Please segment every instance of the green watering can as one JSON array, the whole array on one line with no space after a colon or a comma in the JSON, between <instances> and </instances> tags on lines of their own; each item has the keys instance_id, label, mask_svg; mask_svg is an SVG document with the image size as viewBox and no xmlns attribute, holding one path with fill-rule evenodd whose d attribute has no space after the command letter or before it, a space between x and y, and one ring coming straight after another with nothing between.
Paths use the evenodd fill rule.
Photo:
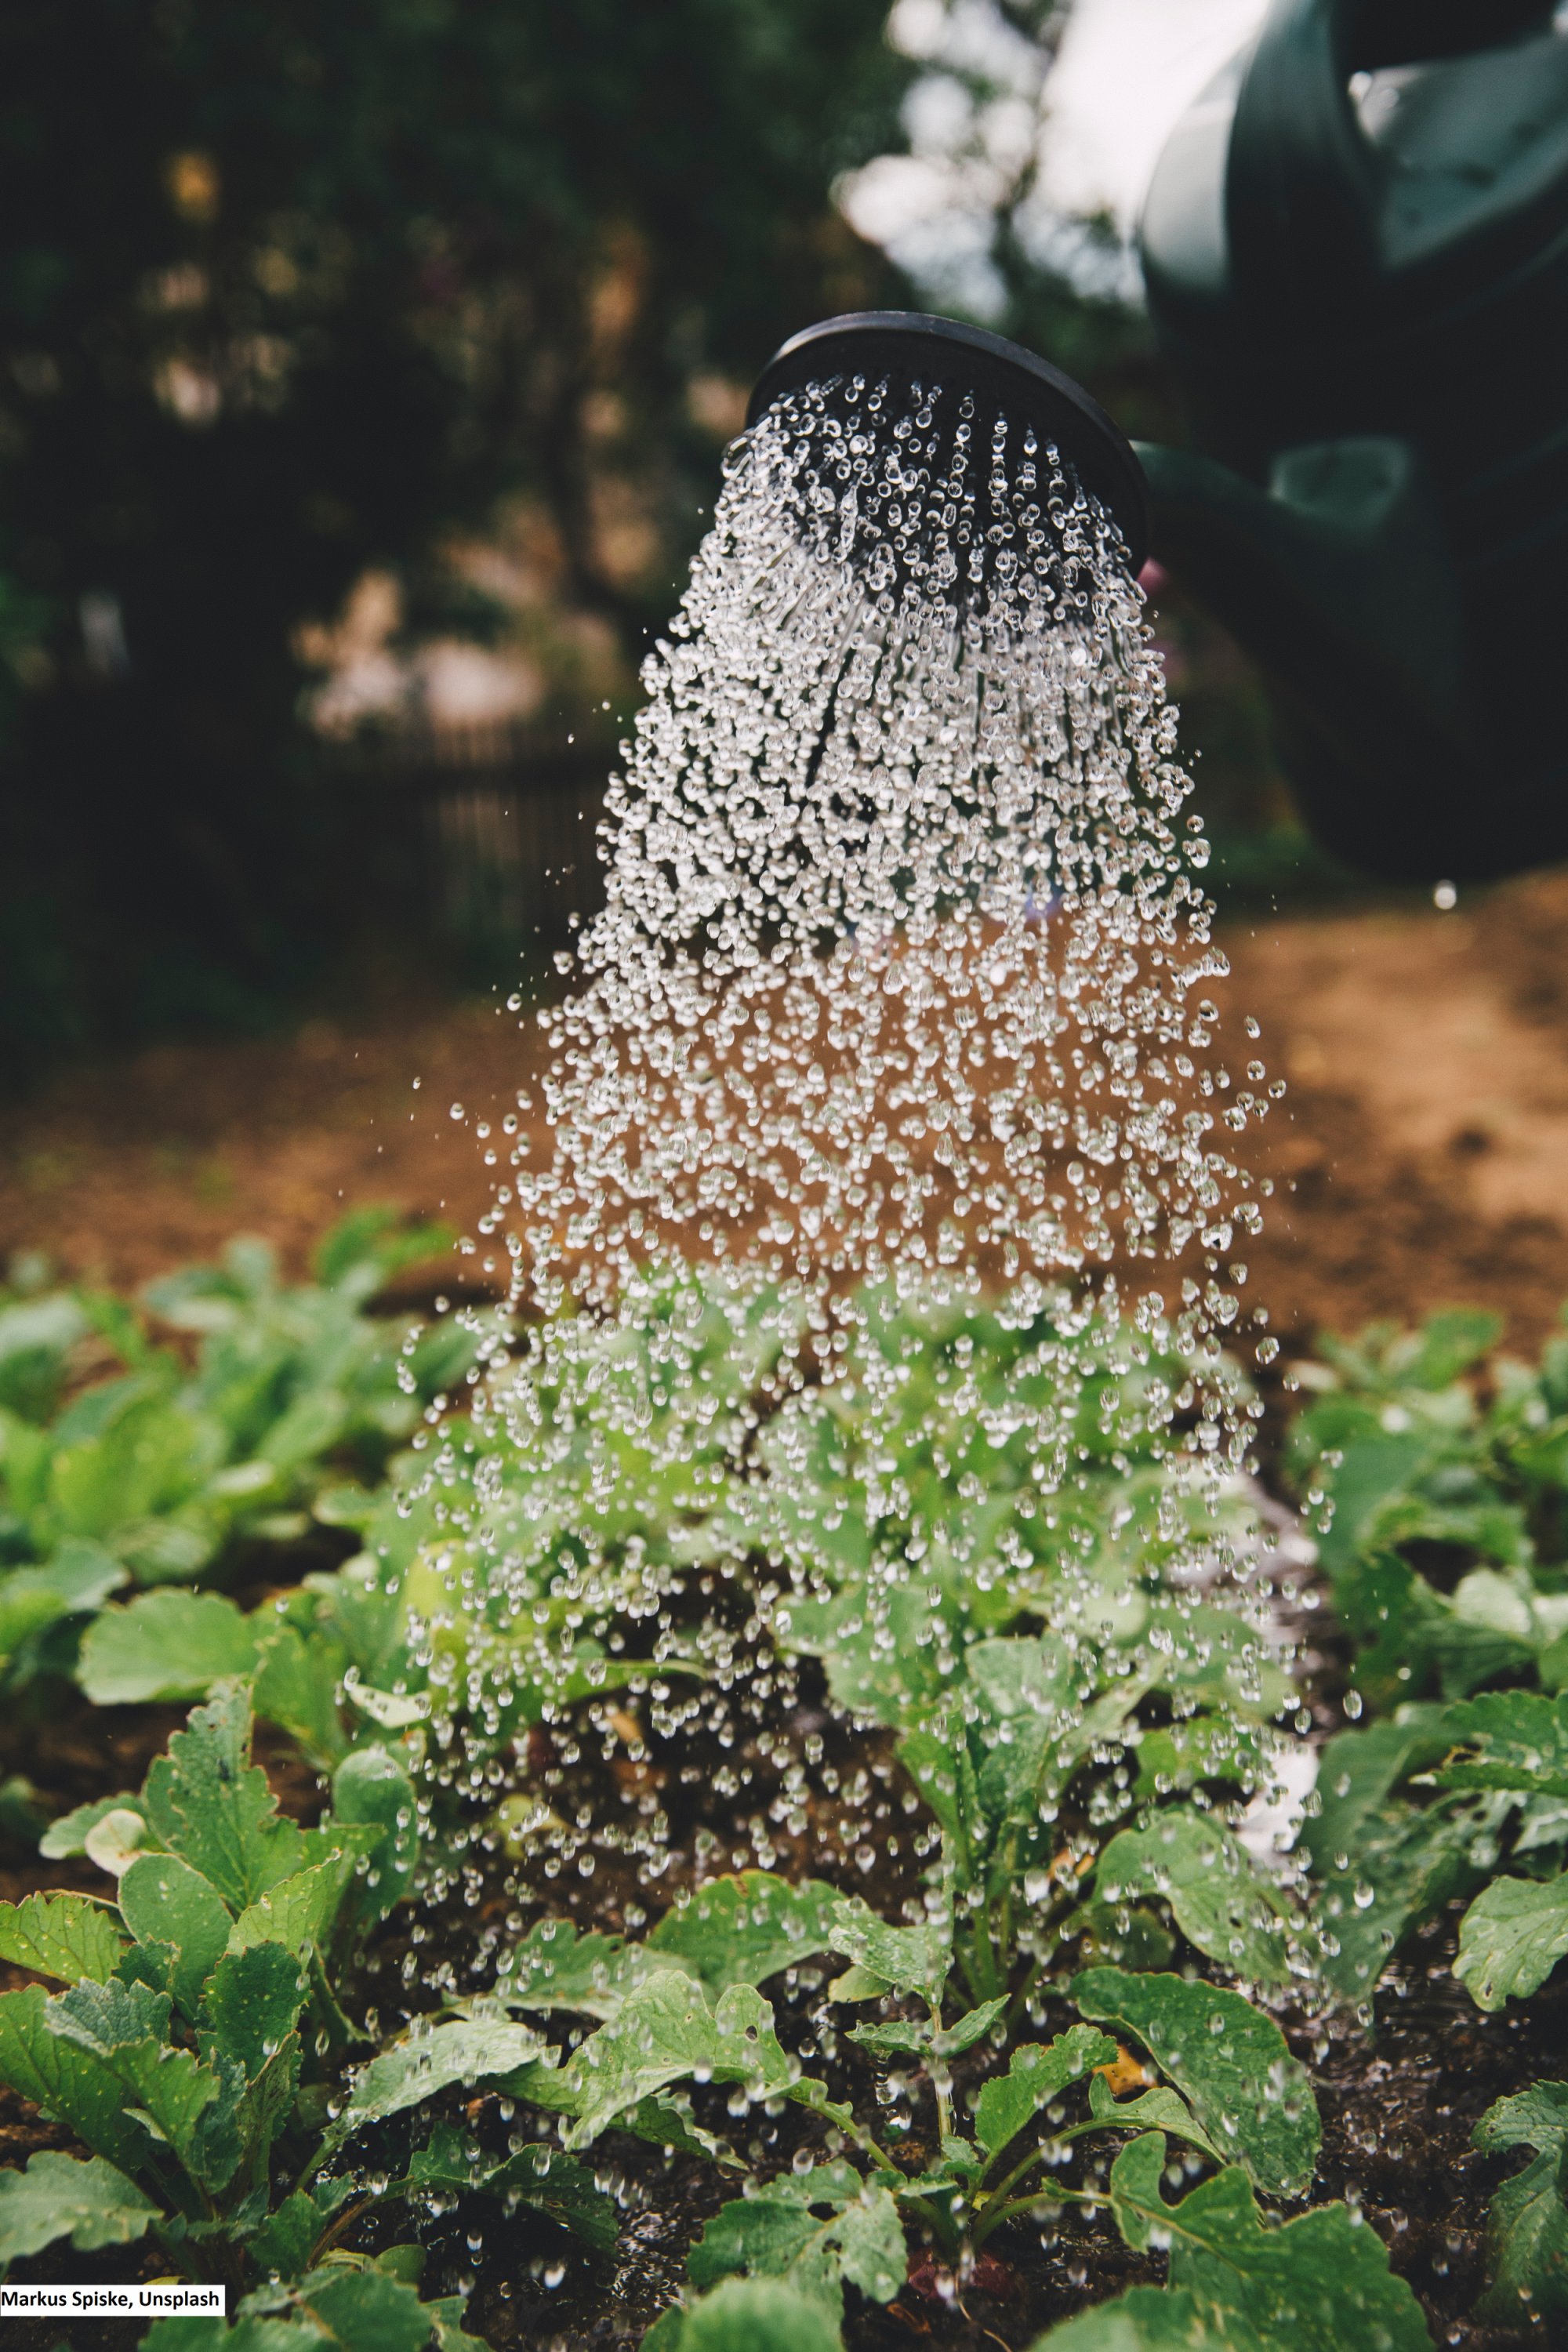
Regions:
<instances>
[{"instance_id":1,"label":"green watering can","mask_svg":"<svg viewBox=\"0 0 1568 2352\"><path fill-rule=\"evenodd\" d=\"M1186 402L1195 452L1139 447L1151 490L1153 556L1223 620L1265 671L1284 764L1309 824L1344 857L1394 877L1480 877L1568 856L1568 10L1559 31L1551 0L1276 0L1255 43L1213 81L1178 123L1153 173L1141 227L1142 259L1153 321Z\"/></svg>"}]
</instances>

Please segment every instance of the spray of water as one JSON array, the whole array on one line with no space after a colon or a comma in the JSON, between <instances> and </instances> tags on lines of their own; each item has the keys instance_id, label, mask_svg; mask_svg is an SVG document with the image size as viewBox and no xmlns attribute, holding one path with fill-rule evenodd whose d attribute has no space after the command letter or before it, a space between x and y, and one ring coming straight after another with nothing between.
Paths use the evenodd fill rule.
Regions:
<instances>
[{"instance_id":1,"label":"spray of water","mask_svg":"<svg viewBox=\"0 0 1568 2352\"><path fill-rule=\"evenodd\" d=\"M542 1100L546 1150L519 1139L484 1227L504 1234L527 1349L480 1391L477 1423L536 1499L467 1531L508 1640L530 1626L538 1654L653 1619L656 1663L683 1654L721 1689L766 1666L770 1591L831 1592L831 1548L799 1524L821 1501L813 1465L835 1411L854 1409L872 1617L931 1577L933 1543L972 1580L1011 1578L1035 1611L1063 1620L1079 1550L1045 1541L1082 1470L1072 1413L1090 1382L1107 1430L1123 1414L1163 1463L1162 1524L1175 1576L1210 1582L1227 1561L1220 1499L1249 1434L1237 1364L1244 1246L1262 1213L1237 1139L1267 1108L1263 1066L1222 1066L1207 983L1226 971L1196 874L1205 857L1159 665L1115 525L1052 448L953 392L841 378L783 397L730 452L724 491L675 624L645 666L647 698L604 824L608 905L580 936L571 993L544 1014L552 1056ZM1023 1493L1005 1525L931 1528L902 1478L900 1391L922 1346L951 1354L959 1417L1021 1456ZM677 1624L671 1599L689 1568L723 1554L723 1530L661 1549L634 1531L639 1496L699 1522L709 1488L737 1469L767 1489L767 1512L731 1536L775 1578L753 1616ZM985 1397L963 1395L963 1331L984 1309L1016 1341ZM665 1720L696 1708L663 1684Z\"/></svg>"}]
</instances>

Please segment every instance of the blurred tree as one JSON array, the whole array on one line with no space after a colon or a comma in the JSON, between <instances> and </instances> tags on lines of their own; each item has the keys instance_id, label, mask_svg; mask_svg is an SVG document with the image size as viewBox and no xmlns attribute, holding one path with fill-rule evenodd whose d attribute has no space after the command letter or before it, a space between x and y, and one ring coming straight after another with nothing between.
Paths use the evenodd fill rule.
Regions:
<instances>
[{"instance_id":1,"label":"blurred tree","mask_svg":"<svg viewBox=\"0 0 1568 2352\"><path fill-rule=\"evenodd\" d=\"M296 983L318 943L382 885L300 721L300 624L331 616L369 563L415 572L455 524L480 522L504 491L529 492L553 519L570 597L609 618L630 653L667 604L712 479L725 378L744 379L795 326L885 293L889 274L832 208L835 176L897 138L897 106L911 68L884 44L882 0L341 0L330 9L289 0L13 0L0 16L0 650L24 690L0 766L0 1055L16 1070L78 1041L110 1042L195 1016L247 1019ZM651 524L640 564L608 562L602 516L618 481Z\"/></svg>"}]
</instances>

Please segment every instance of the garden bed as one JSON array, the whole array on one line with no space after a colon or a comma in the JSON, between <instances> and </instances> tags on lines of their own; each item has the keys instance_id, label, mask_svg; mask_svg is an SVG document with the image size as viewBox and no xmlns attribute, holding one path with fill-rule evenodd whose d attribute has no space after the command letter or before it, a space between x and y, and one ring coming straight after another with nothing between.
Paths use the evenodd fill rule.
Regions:
<instances>
[{"instance_id":1,"label":"garden bed","mask_svg":"<svg viewBox=\"0 0 1568 2352\"><path fill-rule=\"evenodd\" d=\"M1244 1759L1281 1692L1262 1687L1255 1705L1221 1704L1206 1661L1216 1626L1188 1645L1176 1681L1185 1675L1211 1744L1182 1750L1184 1699L1173 1711L1156 1679L1105 1751L1066 1770L1026 1899L995 1877L997 1846L979 1814L952 1814L952 1784L919 1744L942 1721L896 1664L908 1695L873 1702L847 1618L838 1645L773 1655L745 1580L715 1583L715 1570L669 1575L673 1630L728 1627L693 1714L654 1675L599 1677L604 1696L562 1688L521 1722L495 1717L478 1741L471 1727L448 1753L485 1760L477 1779L436 1769L423 1893L401 1862L374 1899L362 1890L338 1899L360 1906L356 1927L337 1937L312 2071L327 2089L357 2071L378 2045L395 2054L410 2021L425 2020L433 2042L470 2018L510 2037L506 2067L476 2057L460 2080L389 2113L366 2108L342 2178L360 2181L341 2220L323 2210L311 2277L404 2297L397 2325L434 2305L449 2350L463 2327L498 2351L637 2341L692 2283L712 2289L726 2272L767 2273L767 2252L703 2257L701 2247L735 2244L743 2173L762 2190L888 2144L901 2124L891 2158L875 2158L863 2193L903 2197L906 2252L897 2279L885 2270L891 2203L879 2204L883 2271L858 2270L847 2255L842 2294L844 2342L854 2352L928 2337L1021 2352L1076 2314L1142 2286L1128 2321L1154 2345L1168 2302L1160 2243L1129 2242L1131 2208L1108 2210L1111 2158L1142 2145L1107 2109L1098 2129L1082 2115L1089 2062L1110 2066L1110 2089L1168 2103L1150 2121L1198 2134L1185 2160L1185 2190L1214 2178L1209 2094L1153 2014L1139 2032L1140 1987L1205 1988L1216 2004L1240 1975L1260 2032L1283 2036L1275 2064L1301 2067L1321 2126L1309 2210L1366 2229L1371 2268L1354 2294L1405 2281L1415 2302L1388 2306L1391 2342L1419 2342L1423 2317L1431 2342L1501 2348L1550 2339L1565 2291L1555 2263L1553 2163L1481 2118L1537 2084L1552 2109L1561 2047L1563 1990L1552 1973L1565 1808L1552 1791L1564 1771L1551 1694L1564 1683L1568 1341L1554 1342L1531 1374L1489 1356L1497 1325L1460 1315L1432 1326L1420 1341L1375 1337L1310 1370L1306 1404L1268 1474L1286 1496L1331 1491L1335 1512L1312 1505L1322 1556L1306 1575L1289 1546L1268 1564L1279 1591L1275 1622L1303 1654L1291 1735L1323 1748L1328 1823L1303 1828L1313 1875L1273 1893L1222 1827L1258 1775ZM386 1809L354 1795L359 1765L386 1778L415 1767L407 1726L429 1705L401 1701L395 1666L371 1667L342 1562L378 1533L416 1565L452 1527L470 1548L505 1517L535 1475L519 1471L510 1499L483 1472L487 1440L424 1402L476 1349L501 1365L497 1328L474 1317L419 1339L405 1317L365 1310L394 1295L399 1268L428 1239L368 1222L329 1244L321 1263L331 1290L278 1291L258 1261L186 1278L154 1295L174 1328L120 1322L100 1302L89 1339L72 1327L56 1350L10 1363L12 1431L52 1424L58 1465L77 1444L97 1444L101 1472L133 1476L155 1411L190 1415L199 1408L230 1433L233 1453L288 1450L269 1431L299 1430L310 1419L302 1401L332 1349L337 1415L321 1417L313 1448L296 1449L288 1482L265 1489L218 1464L214 1491L246 1499L220 1524L211 1492L142 1496L141 1517L126 1522L124 1495L101 1496L100 1524L62 1538L57 1486L13 1519L4 1604L81 1572L71 1542L95 1543L114 1562L170 1558L153 1524L203 1529L210 1541L193 1575L215 1596L187 1601L185 1585L110 1583L96 1616L68 1608L12 1641L7 1717L0 1737L5 1875L0 1896L10 1905L44 1887L100 1898L110 1890L100 1853L39 1858L29 1829L134 1790L179 1732L192 1696L255 1687L256 1756L280 1807L279 1836L297 1821L319 1842L334 1835L332 1822L366 1821L357 1851L395 1839ZM577 2230L546 2202L500 2199L484 2179L557 2144L563 2113L532 2060L516 2054L530 2033L561 2053L569 2074L574 2048L621 2004L647 1997L637 1971L586 2011L518 1979L542 1924L624 1937L633 1954L684 1934L704 2005L761 1971L783 2064L792 2055L818 2086L805 2105L795 2094L703 2083L705 2061L687 2065L686 2123L669 2127L734 2143L742 2170L627 2136L611 2116L589 2137L574 2179L593 2208ZM932 2239L931 2192L911 2203L898 2185L945 2160L935 2105L938 2086L956 2126L1011 2052L1079 2050L1048 2119L1082 2134L1035 2176L1027 2200L967 2255L959 2240ZM999 2053L989 2029L964 2038L953 2014L984 1994L987 1958L888 1960L874 1922L905 1924L932 1912L931 1869L967 1839L975 1856L989 1852L994 1907L1057 1920L1033 1993L1025 1978L1028 1939L995 1947L1002 1996L1016 1996ZM1030 1583L985 1625L968 1628L978 1770L987 1752L1005 1757L1006 1675L1048 1659L1050 1580ZM683 1930L735 1874L758 1916L805 1888L790 1962L736 1959L739 1974L702 1975L710 1950L736 1946L729 1927ZM1091 1532L1141 1491L1151 1512L1162 1476L1158 1451L1128 1456L1126 1419L1083 1404L1083 1439L1100 1438L1075 1507ZM83 2162L102 2141L38 2117L37 2102L7 2091L0 2127L13 2170L38 2156ZM89 2245L65 2259L69 2276L110 2280L166 2275L183 2240ZM140 1372L122 1373L120 1411L144 1414L118 1469L102 1452L80 1401L101 1389L108 1342ZM1267 2137L1224 2173L1245 2199L1289 2218L1303 2210ZM968 1316L931 1325L922 1366L1025 1347L1017 1336ZM1488 2247L1488 2207L1528 2161L1552 2175L1535 2193L1541 2226ZM314 2163L322 2111L309 2099L286 2127L273 2165L276 2198ZM942 2032L957 2037L950 2059L920 2056L921 2003L914 1997L921 1969L953 1975ZM1148 1877L1125 1841L1138 1821L1175 1838L1178 1861L1196 1838L1190 1880ZM1517 1934L1500 1961L1479 1943L1499 1904L1542 1910L1522 1958ZM1476 2305L1510 2262L1530 2292L1518 2326L1477 2316ZM278 2317L302 2352L318 2339L306 2285L277 2289ZM820 1517L831 1522L837 1495L868 1506L853 1434L831 1474ZM446 1434L434 1487L416 1450L386 1462L421 1419ZM643 1470L627 1466L639 1543L667 1541L675 1523L647 1517ZM204 1665L176 1638L182 1612L228 1649ZM1004 1451L990 1475L1029 1528L1016 1461ZM76 2352L125 2341L119 2323L73 2323ZM11 2277L58 2276L59 2244L21 2254ZM95 1704L74 1685L107 1690L142 1677L143 1704ZM1238 1883L1218 1925L1201 1899L1205 1883L1227 1874ZM499 2010L468 2012L464 2000L511 1986L518 1995L503 2025ZM946 1461L932 1474L962 1522L962 1465ZM280 1621L292 1629L291 1681L264 1645ZM160 1846L138 1847L134 1816L121 1868L147 1871ZM17 2343L61 2341L54 2323L14 2322ZM258 2224L241 2215L230 2274L254 2292L258 2263L237 2272L237 2248ZM434 2175L430 2150L462 2137L457 2172ZM374 1685L369 1721L363 1706L343 1702L343 1675ZM603 1832L658 1816L654 1845ZM1137 1785L1106 1801L1110 1766L1120 1754ZM725 1491L725 1510L751 1507L754 1473ZM375 2340L371 2317L342 2322L340 2341ZM864 1969L868 1953L889 1971L851 1989L843 1966ZM859 1729L847 1719L844 1677L861 1691ZM163 1627L167 1657L123 1630ZM1325 2295L1353 2242L1348 2239L1316 2285ZM412 2203L376 2184L419 2178ZM1123 1885L1101 1878L1121 1837ZM1206 2341L1242 2328L1210 2311ZM458 1496L435 1523L427 1508L436 1489ZM1164 1786L1150 1776L1149 1758L1176 1759ZM1373 1957L1358 1992L1352 1964L1358 1950ZM1136 1385L1139 1358L1122 1358L1121 1386ZM1110 1334L1072 1343L1083 1349L1124 1347ZM135 1961L148 1985L165 1962ZM1342 2330L1354 2299L1322 2324ZM1385 1970L1373 1933L1394 1948Z\"/></svg>"}]
</instances>

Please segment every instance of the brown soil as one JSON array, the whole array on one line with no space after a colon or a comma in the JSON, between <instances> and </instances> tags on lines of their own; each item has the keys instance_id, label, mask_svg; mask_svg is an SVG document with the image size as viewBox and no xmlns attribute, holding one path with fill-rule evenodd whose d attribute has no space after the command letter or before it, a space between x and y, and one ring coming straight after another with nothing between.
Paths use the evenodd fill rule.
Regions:
<instances>
[{"instance_id":1,"label":"brown soil","mask_svg":"<svg viewBox=\"0 0 1568 2352\"><path fill-rule=\"evenodd\" d=\"M1447 1304L1483 1304L1505 1315L1509 1347L1533 1351L1568 1294L1568 877L1557 873L1501 887L1447 914L1413 906L1233 924L1225 935L1234 971L1226 999L1232 1052L1238 1018L1250 1011L1262 1025L1259 1051L1289 1085L1249 1158L1278 1183L1275 1211L1251 1256L1250 1287L1270 1309L1275 1330L1303 1344L1320 1328L1352 1329L1373 1317L1408 1321Z\"/></svg>"},{"instance_id":2,"label":"brown soil","mask_svg":"<svg viewBox=\"0 0 1568 2352\"><path fill-rule=\"evenodd\" d=\"M1443 1303L1479 1302L1504 1312L1514 1349L1537 1347L1568 1290L1568 877L1552 874L1501 887L1447 914L1408 905L1234 921L1221 934L1233 963L1221 1035L1237 1065L1256 1049L1290 1089L1249 1145L1250 1162L1277 1183L1275 1212L1250 1255L1249 1295L1269 1308L1274 1329L1300 1347L1319 1328L1420 1315ZM498 993L486 1003L400 1005L351 1025L313 1021L287 1041L167 1047L120 1066L71 1073L33 1101L0 1112L0 1254L42 1248L64 1271L126 1284L215 1251L237 1230L268 1234L299 1272L315 1238L344 1207L383 1198L470 1229L489 1196L474 1124L506 1112L540 1066L532 1017L508 1013ZM1263 1027L1257 1049L1240 1032L1248 1012Z\"/></svg>"}]
</instances>

